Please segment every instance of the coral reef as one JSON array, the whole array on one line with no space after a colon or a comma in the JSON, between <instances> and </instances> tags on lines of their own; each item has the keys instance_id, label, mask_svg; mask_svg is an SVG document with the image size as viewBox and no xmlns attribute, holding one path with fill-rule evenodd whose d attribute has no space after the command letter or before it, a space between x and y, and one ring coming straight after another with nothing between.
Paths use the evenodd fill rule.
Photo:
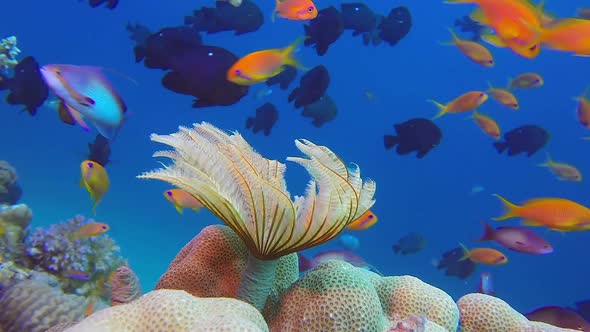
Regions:
<instances>
[{"instance_id":1,"label":"coral reef","mask_svg":"<svg viewBox=\"0 0 590 332\"><path fill-rule=\"evenodd\" d=\"M17 40L16 36L10 36L0 40L0 72L5 71L17 65L19 61L15 59L21 52L17 45Z\"/></svg>"},{"instance_id":2,"label":"coral reef","mask_svg":"<svg viewBox=\"0 0 590 332\"><path fill-rule=\"evenodd\" d=\"M266 159L256 152L238 133L228 134L208 123L195 124L192 129L180 127L179 132L169 135L151 135L151 140L171 146L174 150L156 152L153 156L170 158L174 163L158 170L141 174L139 178L157 179L168 182L189 192L236 233L248 248L249 255L246 267L243 271L237 296L259 309L263 309L273 284L279 257L322 244L337 236L346 226L367 211L374 203L376 184L371 180L363 180L360 176L360 169L355 165L351 170L328 148L303 139L295 141L296 146L307 158L289 156L286 160L301 164L313 178L308 184L305 196L292 199L287 189L284 177L286 166L278 161Z\"/></svg>"},{"instance_id":3,"label":"coral reef","mask_svg":"<svg viewBox=\"0 0 590 332\"><path fill-rule=\"evenodd\" d=\"M129 303L140 297L142 293L140 282L137 276L128 266L124 265L116 269L110 281L111 297L111 304L112 306Z\"/></svg>"},{"instance_id":4,"label":"coral reef","mask_svg":"<svg viewBox=\"0 0 590 332\"><path fill-rule=\"evenodd\" d=\"M67 332L76 332L99 331L104 332L137 331L146 332L173 331L177 332L190 331L245 331L249 332L268 331L268 328L261 314L253 307L248 304L235 299L223 298L198 298L180 290L155 290L128 304L111 307L95 313L78 324L66 329Z\"/></svg>"},{"instance_id":5,"label":"coral reef","mask_svg":"<svg viewBox=\"0 0 590 332\"><path fill-rule=\"evenodd\" d=\"M200 297L236 297L240 282L241 274L245 268L248 256L246 247L239 237L228 227L223 225L211 225L203 228L200 233L191 240L179 253L172 262L166 272L162 275L155 288L160 289L177 289L186 291L191 294ZM296 281L299 275L297 255L293 254L285 256L279 260L276 276L271 290L273 294L280 293Z\"/></svg>"},{"instance_id":6,"label":"coral reef","mask_svg":"<svg viewBox=\"0 0 590 332\"><path fill-rule=\"evenodd\" d=\"M16 204L22 195L22 190L18 183L18 177L16 171L10 164L5 161L0 160L0 205L4 204L11 205ZM2 62L1 57L1 46L0 49L0 67Z\"/></svg>"},{"instance_id":7,"label":"coral reef","mask_svg":"<svg viewBox=\"0 0 590 332\"><path fill-rule=\"evenodd\" d=\"M3 232L0 232L0 262L6 262L10 261L21 265L25 265L26 257L23 242L28 232L28 228L33 216L31 211L27 205L23 204L8 206L0 206L0 228Z\"/></svg>"},{"instance_id":8,"label":"coral reef","mask_svg":"<svg viewBox=\"0 0 590 332\"><path fill-rule=\"evenodd\" d=\"M67 221L52 225L47 229L38 228L29 235L26 240L26 253L30 261L30 267L35 270L45 272L57 276L62 285L64 292L88 296L97 296L102 299L110 301L110 294L106 288L112 273L119 267L127 263L119 254L120 249L107 234L85 238L76 238L72 235L79 227L94 221L79 215ZM80 274L86 275L88 278L79 278Z\"/></svg>"}]
</instances>

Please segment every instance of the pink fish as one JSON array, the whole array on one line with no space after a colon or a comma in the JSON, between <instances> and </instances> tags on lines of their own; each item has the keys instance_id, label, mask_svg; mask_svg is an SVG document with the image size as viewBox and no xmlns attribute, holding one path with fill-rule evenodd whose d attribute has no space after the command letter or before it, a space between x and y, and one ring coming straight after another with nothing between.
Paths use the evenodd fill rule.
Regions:
<instances>
[{"instance_id":1,"label":"pink fish","mask_svg":"<svg viewBox=\"0 0 590 332\"><path fill-rule=\"evenodd\" d=\"M478 286L477 292L482 293L488 295L495 296L495 292L493 286L491 275L489 272L483 272L480 276L480 282Z\"/></svg>"},{"instance_id":2,"label":"pink fish","mask_svg":"<svg viewBox=\"0 0 590 332\"><path fill-rule=\"evenodd\" d=\"M126 111L126 105L120 96L113 88L99 67L58 64L44 65L40 70L43 78L50 89L60 100L59 114L62 121L69 124L77 123L85 130L90 130L87 121L94 125L101 135L112 140L123 121L123 115Z\"/></svg>"},{"instance_id":3,"label":"pink fish","mask_svg":"<svg viewBox=\"0 0 590 332\"><path fill-rule=\"evenodd\" d=\"M587 321L575 311L571 309L557 306L548 306L539 308L525 315L529 320L534 321L543 322L554 326L581 331L590 331L590 322Z\"/></svg>"},{"instance_id":4,"label":"pink fish","mask_svg":"<svg viewBox=\"0 0 590 332\"><path fill-rule=\"evenodd\" d=\"M330 261L335 260L339 260L347 262L354 266L367 269L380 274L381 273L369 264L361 257L354 253L350 251L344 250L328 250L315 255L310 259L307 258L300 253L298 253L299 261L299 268L300 272L304 272L308 270L312 269L321 264Z\"/></svg>"},{"instance_id":5,"label":"pink fish","mask_svg":"<svg viewBox=\"0 0 590 332\"><path fill-rule=\"evenodd\" d=\"M492 240L506 248L523 253L538 255L548 254L554 251L553 250L552 246L544 239L535 233L525 228L515 227L499 227L495 230L488 224L484 222L485 231L479 241L483 242Z\"/></svg>"}]
</instances>

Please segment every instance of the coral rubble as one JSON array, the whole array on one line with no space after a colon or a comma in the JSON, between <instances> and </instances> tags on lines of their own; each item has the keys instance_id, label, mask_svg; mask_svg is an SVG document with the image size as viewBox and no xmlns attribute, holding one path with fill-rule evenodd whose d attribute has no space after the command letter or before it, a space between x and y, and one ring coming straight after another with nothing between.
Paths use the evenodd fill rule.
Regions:
<instances>
[{"instance_id":1,"label":"coral rubble","mask_svg":"<svg viewBox=\"0 0 590 332\"><path fill-rule=\"evenodd\" d=\"M10 36L0 40L0 72L4 71L17 65L19 61L15 59L21 52L17 45L17 40L16 36Z\"/></svg>"}]
</instances>

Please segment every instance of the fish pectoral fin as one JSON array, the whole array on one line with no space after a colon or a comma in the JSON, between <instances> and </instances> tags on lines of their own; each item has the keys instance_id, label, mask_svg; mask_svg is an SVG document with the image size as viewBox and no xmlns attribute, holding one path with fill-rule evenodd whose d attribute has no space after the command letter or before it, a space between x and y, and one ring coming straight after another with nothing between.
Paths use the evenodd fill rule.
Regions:
<instances>
[{"instance_id":1,"label":"fish pectoral fin","mask_svg":"<svg viewBox=\"0 0 590 332\"><path fill-rule=\"evenodd\" d=\"M525 219L521 222L522 225L529 226L544 226L544 225L533 220Z\"/></svg>"},{"instance_id":2,"label":"fish pectoral fin","mask_svg":"<svg viewBox=\"0 0 590 332\"><path fill-rule=\"evenodd\" d=\"M183 214L183 209L180 205L176 204L174 206L176 210L177 210L179 214Z\"/></svg>"},{"instance_id":3,"label":"fish pectoral fin","mask_svg":"<svg viewBox=\"0 0 590 332\"><path fill-rule=\"evenodd\" d=\"M88 131L89 131L89 127L86 123L81 113L71 106L67 104L65 104L65 105L69 112L71 116L80 127L82 127L83 130Z\"/></svg>"}]
</instances>

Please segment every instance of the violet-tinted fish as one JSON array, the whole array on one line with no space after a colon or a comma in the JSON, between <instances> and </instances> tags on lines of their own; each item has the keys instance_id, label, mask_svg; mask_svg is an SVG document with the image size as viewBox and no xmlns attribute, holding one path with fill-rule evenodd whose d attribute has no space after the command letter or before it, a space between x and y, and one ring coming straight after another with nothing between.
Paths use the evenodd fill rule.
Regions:
<instances>
[{"instance_id":1,"label":"violet-tinted fish","mask_svg":"<svg viewBox=\"0 0 590 332\"><path fill-rule=\"evenodd\" d=\"M484 222L484 233L479 240L481 242L493 240L504 247L518 252L536 255L543 255L553 252L553 247L543 238L528 229L519 227L499 227L495 230L488 224Z\"/></svg>"},{"instance_id":2,"label":"violet-tinted fish","mask_svg":"<svg viewBox=\"0 0 590 332\"><path fill-rule=\"evenodd\" d=\"M69 278L78 280L85 281L90 279L90 276L88 272L77 270L68 270L66 273L66 274Z\"/></svg>"},{"instance_id":3,"label":"violet-tinted fish","mask_svg":"<svg viewBox=\"0 0 590 332\"><path fill-rule=\"evenodd\" d=\"M377 273L382 274L369 264L360 256L350 251L346 250L328 250L322 252L315 255L310 259L307 258L300 253L298 253L299 261L299 268L300 272L304 272L308 270L312 269L321 264L329 261L338 260L347 262L354 266L367 269Z\"/></svg>"},{"instance_id":4,"label":"violet-tinted fish","mask_svg":"<svg viewBox=\"0 0 590 332\"><path fill-rule=\"evenodd\" d=\"M488 272L483 272L480 276L479 286L478 284L477 292L482 293L488 295L495 296L495 293L492 280L491 274Z\"/></svg>"},{"instance_id":5,"label":"violet-tinted fish","mask_svg":"<svg viewBox=\"0 0 590 332\"><path fill-rule=\"evenodd\" d=\"M580 331L590 331L590 322L587 321L575 311L571 309L557 306L547 306L545 307L539 308L525 315L529 320L534 321L542 322L562 328L567 328Z\"/></svg>"}]
</instances>

